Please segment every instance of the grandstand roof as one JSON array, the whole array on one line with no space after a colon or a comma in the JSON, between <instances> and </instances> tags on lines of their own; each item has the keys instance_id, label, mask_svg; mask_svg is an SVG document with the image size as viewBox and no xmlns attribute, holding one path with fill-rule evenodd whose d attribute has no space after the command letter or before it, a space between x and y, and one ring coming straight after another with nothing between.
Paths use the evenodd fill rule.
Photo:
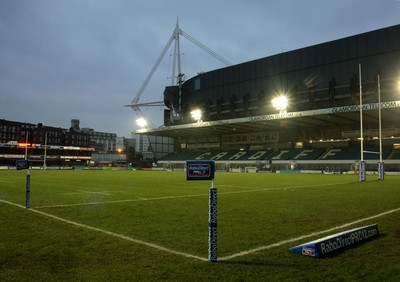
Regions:
<instances>
[{"instance_id":1,"label":"grandstand roof","mask_svg":"<svg viewBox=\"0 0 400 282\"><path fill-rule=\"evenodd\" d=\"M176 138L183 144L217 142L215 136L222 137L221 143L229 144L238 143L242 144L262 141L251 138L264 136L268 143L277 136L276 140L282 143L304 140L350 138L354 139L360 136L360 102L363 102L363 114L364 136L373 137L378 136L378 110L380 105L377 103L380 97L382 112L382 134L387 137L400 135L399 119L400 109L399 76L400 56L400 24L390 27L287 52L199 74L185 81L180 87L176 86L167 87L164 92L164 103L167 108L164 113L164 127L136 130L138 134L165 136ZM277 94L285 94L289 100L287 113L276 114L277 110L269 101L273 100ZM204 122L194 122L191 113L195 109L201 110ZM234 139L225 135L245 134Z\"/></svg>"},{"instance_id":2,"label":"grandstand roof","mask_svg":"<svg viewBox=\"0 0 400 282\"><path fill-rule=\"evenodd\" d=\"M332 125L339 127L343 125L359 123L360 119L359 105L346 106L296 112L263 115L240 118L211 121L169 126L162 126L158 128L147 128L138 130L134 133L142 134L175 137L183 137L212 136L224 134L241 133L245 133L261 131L273 131L284 127L286 129L294 129L312 127L326 127ZM384 129L384 123L388 123L397 121L400 114L400 101L386 101L381 104L382 126ZM376 128L378 128L378 112L379 107L378 103L363 104L363 122L372 124L376 124Z\"/></svg>"}]
</instances>

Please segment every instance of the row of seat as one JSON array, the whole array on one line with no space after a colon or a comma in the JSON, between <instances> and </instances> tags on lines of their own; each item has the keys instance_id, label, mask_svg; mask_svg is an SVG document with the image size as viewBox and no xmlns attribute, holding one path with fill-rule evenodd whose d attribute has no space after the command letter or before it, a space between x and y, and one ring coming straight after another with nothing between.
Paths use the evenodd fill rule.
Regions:
<instances>
[{"instance_id":1,"label":"row of seat","mask_svg":"<svg viewBox=\"0 0 400 282\"><path fill-rule=\"evenodd\" d=\"M319 148L299 148L275 150L260 150L256 151L252 150L245 151L231 150L217 150L201 151L203 152L186 150L172 153L163 158L163 161L175 161L198 160L240 161L285 160L359 160L361 153L360 146L355 146L351 147L341 147ZM364 159L369 160L379 160L379 147L375 145L364 146ZM391 145L382 146L382 159L400 159L400 150L393 149Z\"/></svg>"}]
</instances>

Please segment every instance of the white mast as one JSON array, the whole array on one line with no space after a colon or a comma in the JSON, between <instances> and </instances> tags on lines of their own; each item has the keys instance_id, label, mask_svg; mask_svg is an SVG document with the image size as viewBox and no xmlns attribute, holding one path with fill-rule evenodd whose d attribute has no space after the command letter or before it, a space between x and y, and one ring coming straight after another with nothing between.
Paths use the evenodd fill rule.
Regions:
<instances>
[{"instance_id":1,"label":"white mast","mask_svg":"<svg viewBox=\"0 0 400 282\"><path fill-rule=\"evenodd\" d=\"M380 155L378 166L378 180L384 180L384 166L382 152L382 128L381 123L382 125L381 108L381 95L380 76L379 72L377 77L378 89L378 103L379 107L378 111L379 129L379 157Z\"/></svg>"},{"instance_id":2,"label":"white mast","mask_svg":"<svg viewBox=\"0 0 400 282\"><path fill-rule=\"evenodd\" d=\"M360 105L360 129L361 153L361 159L359 163L359 181L365 181L366 179L366 164L364 160L364 152L363 133L363 116L362 111L363 113L362 94L362 87L361 68L361 64L359 64L359 77Z\"/></svg>"},{"instance_id":3,"label":"white mast","mask_svg":"<svg viewBox=\"0 0 400 282\"><path fill-rule=\"evenodd\" d=\"M379 129L379 148L380 162L382 162L382 136L381 119L381 103L380 86L380 76L379 73L377 77L378 87L378 103L379 107L378 111Z\"/></svg>"},{"instance_id":4,"label":"white mast","mask_svg":"<svg viewBox=\"0 0 400 282\"><path fill-rule=\"evenodd\" d=\"M174 41L173 66L172 70L171 85L179 85L179 104L178 115L181 110L181 86L184 82L184 78L182 73L181 66L180 35L184 36L187 39L207 53L227 66L233 65L231 63L218 54L183 31L179 26L179 18L177 18L176 26L173 32L166 45L162 51L156 62L144 81L137 94L133 99L129 105L125 105L126 107L130 107L134 110L140 110L139 107L144 106L164 106L164 102L162 101L147 102L143 103L139 103L139 100L149 82L160 64L162 60Z\"/></svg>"}]
</instances>

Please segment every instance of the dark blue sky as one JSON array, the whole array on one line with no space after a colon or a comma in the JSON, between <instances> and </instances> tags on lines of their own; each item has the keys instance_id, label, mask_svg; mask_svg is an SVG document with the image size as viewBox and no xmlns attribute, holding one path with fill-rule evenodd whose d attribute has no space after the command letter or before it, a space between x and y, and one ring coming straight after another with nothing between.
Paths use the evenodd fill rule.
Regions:
<instances>
[{"instance_id":1,"label":"dark blue sky","mask_svg":"<svg viewBox=\"0 0 400 282\"><path fill-rule=\"evenodd\" d=\"M129 138L132 130L136 129L135 120L142 114L122 106L131 102L172 34L178 16L181 29L225 58L235 64L385 27L400 24L400 0L338 0L334 1L320 0L205 0L201 1L177 0L138 1L126 0L0 0L0 119L37 123L59 127L70 127L70 119L80 119L82 127L89 127L99 131L112 132ZM182 37L183 71L188 79L199 72L224 67L221 63ZM167 54L142 96L140 102L162 100L164 87L169 84L172 70L172 48ZM155 127L162 124L162 108L142 109Z\"/></svg>"}]
</instances>

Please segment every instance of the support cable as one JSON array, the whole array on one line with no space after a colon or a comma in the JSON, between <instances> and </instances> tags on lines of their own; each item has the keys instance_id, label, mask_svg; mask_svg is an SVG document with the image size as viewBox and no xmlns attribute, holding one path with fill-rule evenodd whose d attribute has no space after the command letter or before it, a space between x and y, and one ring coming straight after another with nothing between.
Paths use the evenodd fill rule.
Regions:
<instances>
[{"instance_id":1,"label":"support cable","mask_svg":"<svg viewBox=\"0 0 400 282\"><path fill-rule=\"evenodd\" d=\"M197 46L202 49L210 55L221 62L227 66L231 66L233 64L221 56L203 44L185 32L181 30L181 34L187 39Z\"/></svg>"}]
</instances>

